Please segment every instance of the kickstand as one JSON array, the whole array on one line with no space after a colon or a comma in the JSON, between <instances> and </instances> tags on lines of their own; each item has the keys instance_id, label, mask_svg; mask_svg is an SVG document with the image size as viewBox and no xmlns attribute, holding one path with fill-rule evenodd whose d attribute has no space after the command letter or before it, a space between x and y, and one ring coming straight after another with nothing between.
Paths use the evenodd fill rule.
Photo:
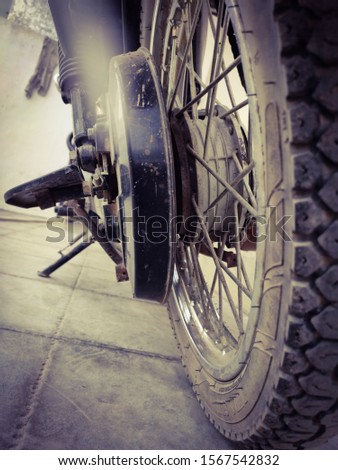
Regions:
<instances>
[{"instance_id":1,"label":"kickstand","mask_svg":"<svg viewBox=\"0 0 338 470\"><path fill-rule=\"evenodd\" d=\"M58 252L61 256L61 258L43 270L38 272L38 276L47 278L52 273L69 261L73 258L91 245L95 241L93 237L91 237L85 241L85 237L89 234L87 229L85 229L82 234L78 235L72 242L70 242L68 246ZM65 254L63 252L68 248L76 243L80 239L84 240L76 246L69 252Z\"/></svg>"}]
</instances>

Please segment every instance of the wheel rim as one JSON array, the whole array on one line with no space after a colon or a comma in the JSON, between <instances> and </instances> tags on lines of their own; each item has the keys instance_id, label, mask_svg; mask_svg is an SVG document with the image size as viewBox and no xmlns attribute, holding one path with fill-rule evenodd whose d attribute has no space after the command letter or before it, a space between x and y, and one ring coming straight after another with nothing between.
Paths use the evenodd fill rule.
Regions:
<instances>
[{"instance_id":1,"label":"wheel rim","mask_svg":"<svg viewBox=\"0 0 338 470\"><path fill-rule=\"evenodd\" d=\"M198 228L193 231L189 225L180 226L175 269L173 279L173 300L190 342L204 367L215 377L225 380L235 377L245 365L250 351L256 324L261 288L261 274L264 243L255 244L255 251L244 252L243 237L259 240L266 240L266 229L262 215L264 211L264 184L255 184L262 162L256 157L257 142L254 138L257 123L255 93L245 50L228 37L239 37L239 12L230 2L185 2L173 1L171 7L164 36L162 61L160 74L168 115L172 127L175 156L178 203L178 212L184 220L198 220ZM207 34L206 53L200 51L201 38ZM222 221L218 228L215 219ZM235 257L237 266L231 266ZM221 160L227 161L221 167Z\"/></svg>"}]
</instances>

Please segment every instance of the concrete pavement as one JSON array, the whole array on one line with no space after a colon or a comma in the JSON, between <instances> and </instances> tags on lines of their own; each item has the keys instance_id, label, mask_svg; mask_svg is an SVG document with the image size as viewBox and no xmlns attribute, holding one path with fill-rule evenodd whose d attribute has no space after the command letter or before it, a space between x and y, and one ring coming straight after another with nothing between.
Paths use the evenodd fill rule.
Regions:
<instances>
[{"instance_id":1,"label":"concrete pavement","mask_svg":"<svg viewBox=\"0 0 338 470\"><path fill-rule=\"evenodd\" d=\"M154 304L131 300L129 284L117 284L114 279L114 266L99 246L93 245L48 279L39 278L36 273L57 258L57 250L66 243L45 242L47 236L53 236L46 227L45 220L1 211L0 236L0 351L1 400L0 405L0 449L230 449L233 445L222 438L205 417L193 394L182 367L165 308Z\"/></svg>"}]
</instances>

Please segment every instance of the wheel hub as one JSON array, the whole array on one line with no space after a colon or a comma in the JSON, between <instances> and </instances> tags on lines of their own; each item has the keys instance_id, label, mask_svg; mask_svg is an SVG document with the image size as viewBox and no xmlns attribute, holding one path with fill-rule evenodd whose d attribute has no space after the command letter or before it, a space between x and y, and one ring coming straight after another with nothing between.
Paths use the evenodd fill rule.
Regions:
<instances>
[{"instance_id":1,"label":"wheel hub","mask_svg":"<svg viewBox=\"0 0 338 470\"><path fill-rule=\"evenodd\" d=\"M171 119L171 125L176 173L176 185L178 212L187 223L180 225L180 234L184 231L192 231L189 222L194 216L195 212L191 203L193 196L204 215L210 232L217 237L226 231L232 234L235 209L235 199L212 173L220 175L230 184L234 183L240 172L240 166L246 158L246 147L240 125L234 117L221 118L226 112L225 108L216 107L215 114L210 120L202 116L195 120L191 119L190 115L186 112L182 115L173 115ZM243 196L243 182L236 184L236 191Z\"/></svg>"}]
</instances>

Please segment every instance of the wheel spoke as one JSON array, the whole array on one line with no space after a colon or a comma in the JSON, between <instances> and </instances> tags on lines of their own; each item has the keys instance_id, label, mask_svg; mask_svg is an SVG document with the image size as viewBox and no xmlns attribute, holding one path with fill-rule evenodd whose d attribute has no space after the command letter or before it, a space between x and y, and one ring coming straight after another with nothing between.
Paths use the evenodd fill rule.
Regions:
<instances>
[{"instance_id":1,"label":"wheel spoke","mask_svg":"<svg viewBox=\"0 0 338 470\"><path fill-rule=\"evenodd\" d=\"M207 164L189 144L187 148L190 154L196 158L222 185L234 196L249 213L256 217L258 215L257 210L248 203L227 181L216 173L211 167L208 163Z\"/></svg>"},{"instance_id":2,"label":"wheel spoke","mask_svg":"<svg viewBox=\"0 0 338 470\"><path fill-rule=\"evenodd\" d=\"M222 239L221 243L219 243L218 252L218 258L221 259L222 259L222 255L224 251L226 241L227 233L224 233ZM211 298L212 296L216 285L217 275L217 269L216 267L214 275L210 292ZM205 245L207 248L208 250L208 245Z\"/></svg>"},{"instance_id":3,"label":"wheel spoke","mask_svg":"<svg viewBox=\"0 0 338 470\"><path fill-rule=\"evenodd\" d=\"M235 99L234 94L227 75L224 77L226 86L228 91L231 104L232 107L234 107L236 102ZM213 21L212 12L210 7L210 3L208 0L207 4L209 20L211 31L215 40L216 35L216 31L215 26ZM225 62L226 61L222 60L222 69L225 70Z\"/></svg>"},{"instance_id":4,"label":"wheel spoke","mask_svg":"<svg viewBox=\"0 0 338 470\"><path fill-rule=\"evenodd\" d=\"M188 73L189 71L190 94L193 100L196 96L196 87L194 70L194 66L193 47L192 42L190 42L189 51L189 59L187 63ZM191 32L190 28L191 22L191 5L189 2L187 10L187 16L188 16L186 24L188 38L191 37ZM198 110L197 103L195 103L192 108L192 117L195 122L198 118Z\"/></svg>"},{"instance_id":5,"label":"wheel spoke","mask_svg":"<svg viewBox=\"0 0 338 470\"><path fill-rule=\"evenodd\" d=\"M242 181L245 176L251 172L255 165L252 161L231 183L231 186L234 188ZM204 212L205 216L209 211L210 210L217 205L220 200L228 193L228 189L224 189L220 195L214 200Z\"/></svg>"},{"instance_id":6,"label":"wheel spoke","mask_svg":"<svg viewBox=\"0 0 338 470\"><path fill-rule=\"evenodd\" d=\"M202 303L203 314L204 318L204 322L205 322L209 319L207 303L206 305L205 301L205 294L206 290L202 280L201 273L203 277L203 275L201 272L199 264L197 260L195 249L195 247L192 243L190 246L190 252L192 260L194 277L195 277L198 285L198 290L200 295L200 299Z\"/></svg>"},{"instance_id":7,"label":"wheel spoke","mask_svg":"<svg viewBox=\"0 0 338 470\"><path fill-rule=\"evenodd\" d=\"M251 301L252 298L252 292L240 281L238 279L231 271L228 267L224 261L220 261L220 264L222 268L230 278L237 286L240 289L244 292Z\"/></svg>"},{"instance_id":8,"label":"wheel spoke","mask_svg":"<svg viewBox=\"0 0 338 470\"><path fill-rule=\"evenodd\" d=\"M227 111L223 113L219 116L221 119L225 119L228 116L234 113L248 105L249 101L247 98L240 103Z\"/></svg>"},{"instance_id":9,"label":"wheel spoke","mask_svg":"<svg viewBox=\"0 0 338 470\"><path fill-rule=\"evenodd\" d=\"M224 78L225 80L225 84L229 95L230 101L232 108L234 108L236 100L235 99L231 84L230 83L228 75L227 74ZM207 0L207 4L209 20L211 30L215 41L216 32L215 27L213 20L212 13L209 0L208 2ZM226 69L225 62L223 58L222 57L222 62L221 66L223 71ZM235 114L238 121L239 121L239 117L236 110L235 110ZM227 29L229 26L229 24L227 24Z\"/></svg>"},{"instance_id":10,"label":"wheel spoke","mask_svg":"<svg viewBox=\"0 0 338 470\"><path fill-rule=\"evenodd\" d=\"M189 71L189 72L193 73L195 79L201 86L201 87L205 88L206 86L205 82L203 81L201 77L194 69L194 64L193 64L189 61L188 63L187 61L186 67ZM178 51L177 50L177 55L178 59L183 60L183 56L182 52Z\"/></svg>"},{"instance_id":11,"label":"wheel spoke","mask_svg":"<svg viewBox=\"0 0 338 470\"><path fill-rule=\"evenodd\" d=\"M207 121L207 126L204 144L204 148L203 159L205 160L208 154L208 148L210 144L209 137L210 129L214 113L216 97L218 87L217 83L210 91L208 95L206 109L206 115L209 117ZM221 19L223 16L223 9L221 9L218 22L217 41L215 40L214 54L215 58L215 62L218 56L217 65L215 64L215 70L212 70L212 76L211 81L214 77L214 74L218 75L221 67L222 59L225 43L225 35L227 31L228 18L228 12L226 12L225 24L223 28L223 32L221 40L221 46L219 52L218 50L219 44L218 46L219 37L221 26ZM222 3L224 8L225 3ZM213 68L214 66L214 60L213 62Z\"/></svg>"},{"instance_id":12,"label":"wheel spoke","mask_svg":"<svg viewBox=\"0 0 338 470\"><path fill-rule=\"evenodd\" d=\"M242 263L241 267L244 279L247 287L250 292L252 292L253 291L249 277L245 267L244 263Z\"/></svg>"},{"instance_id":13,"label":"wheel spoke","mask_svg":"<svg viewBox=\"0 0 338 470\"><path fill-rule=\"evenodd\" d=\"M222 286L220 278L218 276L219 301L219 310L221 318L223 318L223 303ZM218 256L221 260L222 258L225 247L227 235L225 232L223 236L222 242L219 247L218 254ZM217 269L215 272L215 275L217 275Z\"/></svg>"},{"instance_id":14,"label":"wheel spoke","mask_svg":"<svg viewBox=\"0 0 338 470\"><path fill-rule=\"evenodd\" d=\"M156 26L156 21L158 16L160 5L161 0L156 0L154 7L153 15L152 20L151 32L150 41L149 50L151 54L154 54L154 45Z\"/></svg>"},{"instance_id":15,"label":"wheel spoke","mask_svg":"<svg viewBox=\"0 0 338 470\"><path fill-rule=\"evenodd\" d=\"M222 20L224 12L225 4L226 3L222 2L220 7L220 11L217 20L217 25L214 40L213 56L212 59L210 75L210 82L212 82L219 73L219 69L218 64L221 62L218 59L219 52L220 36L222 25ZM210 116L211 102L211 97L209 92L207 99L206 109L207 111L207 115ZM222 41L221 50L223 51L224 47L224 43Z\"/></svg>"},{"instance_id":16,"label":"wheel spoke","mask_svg":"<svg viewBox=\"0 0 338 470\"><path fill-rule=\"evenodd\" d=\"M235 347L239 344L238 343L228 328L222 323L221 319L222 317L218 316L213 302L210 294L199 262L196 247L193 243L190 248L194 265L199 274L199 279L203 288L203 290L207 298L208 302L206 309L207 310L207 318L215 329L217 331L222 331L226 336L232 346ZM212 315L208 315L211 310Z\"/></svg>"},{"instance_id":17,"label":"wheel spoke","mask_svg":"<svg viewBox=\"0 0 338 470\"><path fill-rule=\"evenodd\" d=\"M235 204L235 223L236 229L235 237L236 235L235 247L236 253L237 269L238 291L238 307L239 319L242 325L243 323L243 295L242 297L243 291L241 287L240 288L240 283L242 286L242 260L240 242L239 218L238 215L238 201Z\"/></svg>"},{"instance_id":18,"label":"wheel spoke","mask_svg":"<svg viewBox=\"0 0 338 470\"><path fill-rule=\"evenodd\" d=\"M177 30L176 26L173 26L172 37L172 46L170 60L170 67L169 80L168 87L170 91L174 88L175 84L175 74L172 72L176 70L177 58L177 56L176 51L178 38L177 34ZM168 96L168 102L170 98Z\"/></svg>"},{"instance_id":19,"label":"wheel spoke","mask_svg":"<svg viewBox=\"0 0 338 470\"><path fill-rule=\"evenodd\" d=\"M196 80L201 87L203 89L207 87L206 83L205 83L195 70L193 70L191 64L189 63L187 63L187 67L194 75L195 80ZM178 52L177 51L177 56L181 61L183 57L182 53ZM221 102L216 97L215 102L217 105L221 106ZM207 114L206 111L202 114L205 116ZM181 113L182 112L178 113L181 114Z\"/></svg>"},{"instance_id":20,"label":"wheel spoke","mask_svg":"<svg viewBox=\"0 0 338 470\"><path fill-rule=\"evenodd\" d=\"M226 12L225 24L224 24L222 36L221 41L221 45L219 53L217 66L216 69L216 73L217 77L220 74L225 44L226 43L225 39L227 31L229 19L228 14L228 12ZM207 110L208 116L212 117L214 114L214 107L216 102L216 98L218 86L216 83L215 87L212 88L211 92L208 96L208 99L211 96L209 108L207 105Z\"/></svg>"},{"instance_id":21,"label":"wheel spoke","mask_svg":"<svg viewBox=\"0 0 338 470\"><path fill-rule=\"evenodd\" d=\"M228 342L231 347L238 347L238 342L230 331L222 322L220 317L217 313L210 294L198 259L198 253L195 244L191 244L189 247L190 256L186 246L183 250L189 273L192 273L190 282L194 279L196 280L202 306L202 317L199 319L203 322L202 326L206 332L210 327L213 331L218 332L217 339L219 340L221 335L223 335L227 338ZM206 300L204 297L205 294Z\"/></svg>"},{"instance_id":22,"label":"wheel spoke","mask_svg":"<svg viewBox=\"0 0 338 470\"><path fill-rule=\"evenodd\" d=\"M244 332L243 331L243 326L237 314L237 311L229 289L229 288L225 279L221 265L221 262L218 257L213 246L211 239L204 221L202 213L197 204L193 196L192 202L202 228L211 255L214 260L218 273L221 282L225 292L234 318L240 333Z\"/></svg>"},{"instance_id":23,"label":"wheel spoke","mask_svg":"<svg viewBox=\"0 0 338 470\"><path fill-rule=\"evenodd\" d=\"M252 205L256 210L257 208L257 202L255 197L251 189L249 184L248 184L247 180L242 178L246 190ZM236 165L238 170L242 172L240 174L244 173L243 167L242 166L236 154L234 154L233 157L233 159Z\"/></svg>"},{"instance_id":24,"label":"wheel spoke","mask_svg":"<svg viewBox=\"0 0 338 470\"><path fill-rule=\"evenodd\" d=\"M177 76L176 83L175 87L168 99L169 106L168 107L168 112L170 113L173 107L175 100L177 92L181 83L182 78L186 67L186 63L188 58L188 55L198 21L199 15L201 8L203 0L199 0L195 11L193 20L190 31L190 35L187 42L183 56L183 59Z\"/></svg>"},{"instance_id":25,"label":"wheel spoke","mask_svg":"<svg viewBox=\"0 0 338 470\"><path fill-rule=\"evenodd\" d=\"M205 88L192 100L188 103L178 112L178 116L182 115L185 111L189 109L192 105L198 101L203 97L214 87L227 75L235 68L240 64L241 60L241 56L238 56L232 63L229 67L228 67L220 74Z\"/></svg>"},{"instance_id":26,"label":"wheel spoke","mask_svg":"<svg viewBox=\"0 0 338 470\"><path fill-rule=\"evenodd\" d=\"M252 293L249 288L248 288L240 281L238 279L231 271L219 255L219 262L221 267L230 278L237 286L239 288L244 292L251 301L252 298ZM215 287L213 282L213 287L212 294L213 292ZM205 245L209 250L209 245Z\"/></svg>"}]
</instances>

